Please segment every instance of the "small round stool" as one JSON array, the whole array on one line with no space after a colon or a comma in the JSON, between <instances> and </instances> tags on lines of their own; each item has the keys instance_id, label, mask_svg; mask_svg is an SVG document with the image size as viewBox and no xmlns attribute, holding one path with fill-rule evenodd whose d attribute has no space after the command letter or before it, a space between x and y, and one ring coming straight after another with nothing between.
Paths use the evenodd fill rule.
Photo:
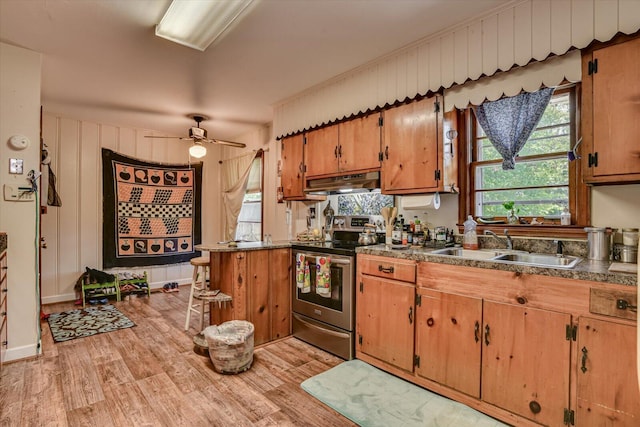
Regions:
<instances>
[{"instance_id":1,"label":"small round stool","mask_svg":"<svg viewBox=\"0 0 640 427\"><path fill-rule=\"evenodd\" d=\"M191 312L200 314L200 330L204 329L203 328L205 301L197 297L208 290L207 283L207 274L209 269L210 263L209 257L195 257L190 260L191 265L194 267L186 316L185 327L186 332L189 328ZM194 299L200 299L200 304L194 304ZM201 277L200 281L197 280Z\"/></svg>"},{"instance_id":2,"label":"small round stool","mask_svg":"<svg viewBox=\"0 0 640 427\"><path fill-rule=\"evenodd\" d=\"M249 369L253 361L254 339L254 325L250 322L242 320L232 320L223 323L217 326L209 326L204 329L203 333L208 343L209 349L209 356L216 372L224 374L233 374L243 372Z\"/></svg>"}]
</instances>

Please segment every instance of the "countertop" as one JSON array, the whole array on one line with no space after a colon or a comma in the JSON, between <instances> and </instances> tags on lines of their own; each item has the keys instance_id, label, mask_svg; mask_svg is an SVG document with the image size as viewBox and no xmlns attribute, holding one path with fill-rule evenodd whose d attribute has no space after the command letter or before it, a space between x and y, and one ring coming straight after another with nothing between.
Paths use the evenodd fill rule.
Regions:
<instances>
[{"instance_id":1,"label":"countertop","mask_svg":"<svg viewBox=\"0 0 640 427\"><path fill-rule=\"evenodd\" d=\"M607 271L611 263L608 261L592 261L584 258L574 269L565 269L546 267L525 266L507 262L484 260L475 260L449 256L431 254L434 248L413 248L397 250L383 244L378 245L361 246L356 249L358 253L421 261L435 262L444 264L466 266L549 276L633 286L637 286L638 282L637 275L632 273L611 272ZM289 248L293 244L303 244L308 242L293 241L276 241L271 243L257 242L239 242L236 247L218 243L203 243L195 246L195 249L201 251L220 252L248 251L284 248Z\"/></svg>"},{"instance_id":2,"label":"countertop","mask_svg":"<svg viewBox=\"0 0 640 427\"><path fill-rule=\"evenodd\" d=\"M452 265L466 266L517 272L575 279L633 286L637 286L638 282L637 274L630 273L612 272L608 271L611 261L595 261L584 259L572 269L527 266L501 261L463 259L459 257L431 254L434 249L428 248L413 248L397 250L385 245L359 246L355 251L360 254L376 255L410 260L434 262Z\"/></svg>"},{"instance_id":3,"label":"countertop","mask_svg":"<svg viewBox=\"0 0 640 427\"><path fill-rule=\"evenodd\" d=\"M252 251L257 250L275 249L282 248L287 248L291 247L291 241L276 241L271 243L257 242L238 242L236 246L229 246L229 244L213 243L204 243L195 245L195 249L199 251L218 252Z\"/></svg>"}]
</instances>

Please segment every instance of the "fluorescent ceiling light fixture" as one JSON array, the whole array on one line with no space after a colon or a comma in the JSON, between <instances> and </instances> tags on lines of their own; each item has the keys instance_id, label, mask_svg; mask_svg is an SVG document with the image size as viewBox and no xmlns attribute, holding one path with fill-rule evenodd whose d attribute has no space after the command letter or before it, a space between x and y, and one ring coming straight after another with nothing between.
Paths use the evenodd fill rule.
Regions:
<instances>
[{"instance_id":1,"label":"fluorescent ceiling light fixture","mask_svg":"<svg viewBox=\"0 0 640 427\"><path fill-rule=\"evenodd\" d=\"M194 143L189 149L189 155L192 157L197 158L201 158L205 156L207 151L206 147L203 146L197 143Z\"/></svg>"},{"instance_id":2,"label":"fluorescent ceiling light fixture","mask_svg":"<svg viewBox=\"0 0 640 427\"><path fill-rule=\"evenodd\" d=\"M237 24L254 0L173 0L161 21L156 27L155 35L177 43L202 51L230 30L234 24Z\"/></svg>"}]
</instances>

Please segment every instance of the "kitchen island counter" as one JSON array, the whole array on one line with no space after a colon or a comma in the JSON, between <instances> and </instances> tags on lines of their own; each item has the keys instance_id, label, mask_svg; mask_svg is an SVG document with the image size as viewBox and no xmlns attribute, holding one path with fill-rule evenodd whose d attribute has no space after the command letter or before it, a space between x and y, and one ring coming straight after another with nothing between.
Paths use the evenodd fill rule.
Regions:
<instances>
[{"instance_id":1,"label":"kitchen island counter","mask_svg":"<svg viewBox=\"0 0 640 427\"><path fill-rule=\"evenodd\" d=\"M199 251L218 252L226 252L249 251L273 249L287 248L291 247L291 241L277 241L272 243L256 242L238 242L236 246L230 246L229 244L215 243L204 243L195 245L195 249Z\"/></svg>"}]
</instances>

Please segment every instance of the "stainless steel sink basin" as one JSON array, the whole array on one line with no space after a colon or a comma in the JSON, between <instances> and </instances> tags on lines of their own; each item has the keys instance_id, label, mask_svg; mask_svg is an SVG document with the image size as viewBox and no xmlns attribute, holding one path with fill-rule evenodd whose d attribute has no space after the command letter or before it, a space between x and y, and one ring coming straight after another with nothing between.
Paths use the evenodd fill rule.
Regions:
<instances>
[{"instance_id":1,"label":"stainless steel sink basin","mask_svg":"<svg viewBox=\"0 0 640 427\"><path fill-rule=\"evenodd\" d=\"M472 250L454 247L456 248L448 248L433 250L430 254L441 255L473 260L479 260L498 261L531 266L571 269L575 267L581 260L581 258L572 256L565 256L559 257L552 254L543 254L529 253L525 251L503 250L498 249Z\"/></svg>"},{"instance_id":2,"label":"stainless steel sink basin","mask_svg":"<svg viewBox=\"0 0 640 427\"><path fill-rule=\"evenodd\" d=\"M443 255L463 258L467 259L482 260L486 260L491 259L504 253L498 250L474 250L459 248L445 248L432 251L431 250L431 254L439 255Z\"/></svg>"},{"instance_id":3,"label":"stainless steel sink basin","mask_svg":"<svg viewBox=\"0 0 640 427\"><path fill-rule=\"evenodd\" d=\"M505 261L523 265L526 265L570 269L574 268L581 260L581 258L572 256L559 256L548 254L520 253L509 253L496 256L492 260L499 261Z\"/></svg>"}]
</instances>

